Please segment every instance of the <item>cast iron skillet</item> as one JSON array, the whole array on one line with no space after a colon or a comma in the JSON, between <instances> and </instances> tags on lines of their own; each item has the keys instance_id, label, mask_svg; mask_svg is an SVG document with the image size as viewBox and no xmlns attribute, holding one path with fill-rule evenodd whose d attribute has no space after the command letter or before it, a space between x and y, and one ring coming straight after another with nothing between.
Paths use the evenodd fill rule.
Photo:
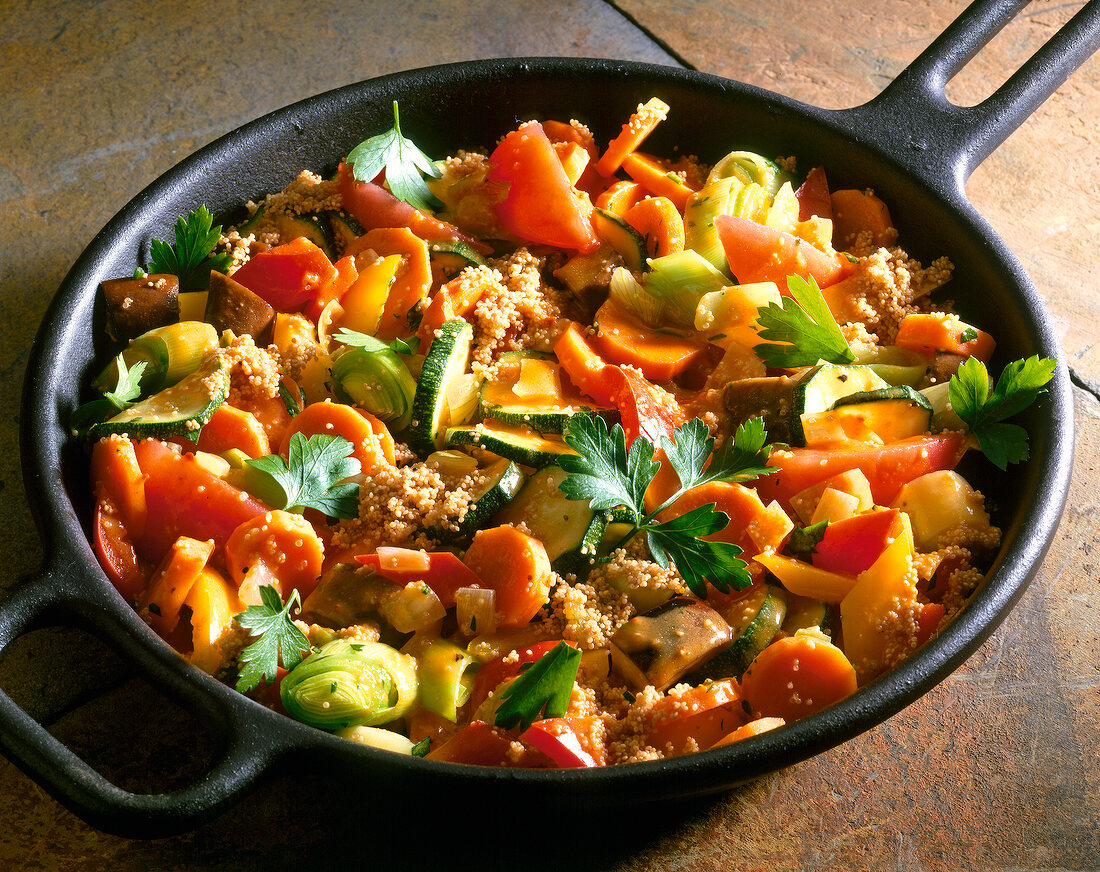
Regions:
<instances>
[{"instance_id":1,"label":"cast iron skillet","mask_svg":"<svg viewBox=\"0 0 1100 872\"><path fill-rule=\"evenodd\" d=\"M331 773L333 788L382 783L388 795L461 787L463 796L534 809L565 801L579 808L699 795L735 785L826 750L885 720L943 679L985 640L1021 595L1049 546L1069 488L1073 440L1071 394L1066 367L1060 364L1050 390L1027 415L1033 459L1003 477L987 464L972 472L1000 507L1005 542L985 582L961 615L909 661L830 709L796 724L720 750L670 760L585 771L500 770L435 763L354 746L267 710L184 664L132 611L104 577L88 544L87 460L82 446L67 436L64 424L97 357L104 360L96 292L99 281L132 272L152 237L170 238L175 217L203 204L228 219L243 200L282 188L302 167L326 170L368 133L389 127L390 101L400 99L403 125L430 154L443 155L461 147L486 147L523 118L580 118L605 142L637 104L656 94L674 108L649 145L660 154L679 144L712 162L734 146L770 155L794 154L803 168L824 164L834 187L871 186L890 204L907 250L924 262L946 253L958 268L950 290L964 319L989 327L999 340L995 371L1011 359L1033 354L1061 357L1040 298L1019 263L966 200L962 185L971 172L1095 50L1100 32L1100 0L1093 0L990 98L972 109L951 105L944 97L945 83L1026 4L1017 0L978 0L875 100L852 109L826 112L750 86L680 69L605 60L535 59L479 61L400 73L335 90L263 117L205 147L150 185L99 233L66 277L37 335L24 389L22 444L25 484L49 555L40 576L19 587L0 607L0 650L32 627L60 624L83 627L110 643L150 681L194 714L217 740L220 755L207 773L184 790L139 796L112 785L53 738L8 697L0 693L0 740L4 753L63 804L100 829L124 835L151 836L185 831L236 802L262 773L301 765Z\"/></svg>"}]
</instances>

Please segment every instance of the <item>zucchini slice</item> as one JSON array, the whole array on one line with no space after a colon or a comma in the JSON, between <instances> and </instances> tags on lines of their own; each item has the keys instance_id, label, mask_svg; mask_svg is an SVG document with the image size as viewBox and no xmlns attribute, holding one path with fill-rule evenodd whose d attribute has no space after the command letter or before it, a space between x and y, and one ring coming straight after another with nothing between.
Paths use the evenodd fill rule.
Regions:
<instances>
[{"instance_id":1,"label":"zucchini slice","mask_svg":"<svg viewBox=\"0 0 1100 872\"><path fill-rule=\"evenodd\" d=\"M594 208L592 215L592 225L597 236L620 254L626 267L635 272L642 272L646 267L647 253L644 238L621 217L604 209Z\"/></svg>"},{"instance_id":2,"label":"zucchini slice","mask_svg":"<svg viewBox=\"0 0 1100 872\"><path fill-rule=\"evenodd\" d=\"M429 259L433 274L437 273L445 280L455 277L464 269L470 266L484 266L488 261L467 244L460 241L433 241L428 243Z\"/></svg>"},{"instance_id":3,"label":"zucchini slice","mask_svg":"<svg viewBox=\"0 0 1100 872\"><path fill-rule=\"evenodd\" d=\"M228 395L230 383L230 367L217 355L211 355L197 370L174 385L128 408L109 420L95 425L89 433L93 439L112 434L124 434L134 438L166 438L176 436L186 436L196 441L201 427L207 423Z\"/></svg>"},{"instance_id":4,"label":"zucchini slice","mask_svg":"<svg viewBox=\"0 0 1100 872\"><path fill-rule=\"evenodd\" d=\"M446 431L445 440L447 447L467 446L473 445L526 466L538 469L554 462L562 455L575 453L560 437L550 434L545 436L528 427L516 427L488 421L476 425L451 427Z\"/></svg>"},{"instance_id":5,"label":"zucchini slice","mask_svg":"<svg viewBox=\"0 0 1100 872\"><path fill-rule=\"evenodd\" d=\"M823 425L827 431L837 427L849 438L859 439L862 434L872 434L887 443L930 432L933 410L932 404L924 395L910 387L902 385L861 392L838 399L829 411L810 416L804 416L801 421L807 441L820 441L811 438L811 429Z\"/></svg>"},{"instance_id":6,"label":"zucchini slice","mask_svg":"<svg viewBox=\"0 0 1100 872\"><path fill-rule=\"evenodd\" d=\"M438 541L446 543L469 538L479 529L486 526L492 517L504 509L506 505L516 498L527 479L526 473L513 461L502 458L485 469L486 482L474 496L462 517L454 520L457 529L434 527L424 531Z\"/></svg>"},{"instance_id":7,"label":"zucchini slice","mask_svg":"<svg viewBox=\"0 0 1100 872\"><path fill-rule=\"evenodd\" d=\"M470 357L473 334L473 327L463 319L453 319L445 322L436 333L424 359L411 406L411 418L407 433L409 444L416 449L428 452L445 446L447 427L452 423L462 424L466 421L453 421L447 397L452 384L466 373Z\"/></svg>"},{"instance_id":8,"label":"zucchini slice","mask_svg":"<svg viewBox=\"0 0 1100 872\"><path fill-rule=\"evenodd\" d=\"M856 365L844 366L829 364L822 364L815 368L795 386L793 390L790 423L790 433L792 444L802 446L807 444L802 421L803 416L828 411L842 398L850 395L890 387L887 383L868 366Z\"/></svg>"},{"instance_id":9,"label":"zucchini slice","mask_svg":"<svg viewBox=\"0 0 1100 872\"><path fill-rule=\"evenodd\" d=\"M617 410L593 407L590 399L585 397L566 379L561 378L559 365L551 359L532 353L511 361L512 365L500 368L500 376L483 384L481 389L480 408L481 417L515 427L529 427L541 434L563 434L566 425L572 418L597 412L605 417L618 418ZM531 377L530 371L535 371L535 377Z\"/></svg>"},{"instance_id":10,"label":"zucchini slice","mask_svg":"<svg viewBox=\"0 0 1100 872\"><path fill-rule=\"evenodd\" d=\"M573 572L582 562L595 555L608 521L607 513L593 511L586 501L569 499L559 490L568 473L554 465L548 465L531 475L518 495L494 519L494 524L525 524L531 534L542 541L555 570L568 565Z\"/></svg>"},{"instance_id":11,"label":"zucchini slice","mask_svg":"<svg viewBox=\"0 0 1100 872\"><path fill-rule=\"evenodd\" d=\"M778 585L762 584L752 589L747 595L723 607L720 612L730 626L733 637L733 644L686 679L695 683L709 678L734 677L740 679L757 655L770 644L783 625L787 612L787 591Z\"/></svg>"},{"instance_id":12,"label":"zucchini slice","mask_svg":"<svg viewBox=\"0 0 1100 872\"><path fill-rule=\"evenodd\" d=\"M834 632L833 612L827 603L813 598L787 593L787 612L781 628L783 632L789 635L793 635L800 629L818 628L821 632L832 637Z\"/></svg>"}]
</instances>

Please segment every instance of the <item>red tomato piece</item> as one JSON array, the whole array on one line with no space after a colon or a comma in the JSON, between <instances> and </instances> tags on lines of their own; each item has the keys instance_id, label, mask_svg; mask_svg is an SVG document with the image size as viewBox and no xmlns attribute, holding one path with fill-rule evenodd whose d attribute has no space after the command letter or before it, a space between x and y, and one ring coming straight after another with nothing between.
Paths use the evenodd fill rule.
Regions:
<instances>
[{"instance_id":1,"label":"red tomato piece","mask_svg":"<svg viewBox=\"0 0 1100 872\"><path fill-rule=\"evenodd\" d=\"M107 577L129 603L133 603L142 592L150 574L150 568L142 565L128 531L119 514L119 510L107 493L101 492L96 503L93 527L93 549Z\"/></svg>"},{"instance_id":2,"label":"red tomato piece","mask_svg":"<svg viewBox=\"0 0 1100 872\"><path fill-rule=\"evenodd\" d=\"M588 768L606 765L606 750L598 737L599 717L590 716L549 718L537 721L521 734L520 741L533 747L547 756L560 768Z\"/></svg>"},{"instance_id":3,"label":"red tomato piece","mask_svg":"<svg viewBox=\"0 0 1100 872\"><path fill-rule=\"evenodd\" d=\"M661 435L672 438L674 429L686 421L687 417L673 395L650 382L631 368L617 368L619 373L619 383L612 393L612 405L620 409L621 420L628 447L638 435L644 435L655 445L659 445Z\"/></svg>"},{"instance_id":4,"label":"red tomato piece","mask_svg":"<svg viewBox=\"0 0 1100 872\"><path fill-rule=\"evenodd\" d=\"M748 220L728 215L717 216L714 223L731 269L740 284L773 281L783 294L788 295L787 278L792 275L814 278L820 287L825 287L841 279L852 270L852 265L818 249L811 244L789 233Z\"/></svg>"},{"instance_id":5,"label":"red tomato piece","mask_svg":"<svg viewBox=\"0 0 1100 872\"><path fill-rule=\"evenodd\" d=\"M481 721L475 721L457 732L437 748L425 755L427 759L476 765L522 768L538 768L547 766L549 762L544 756L531 749L513 757L511 750L515 737L507 731Z\"/></svg>"},{"instance_id":6,"label":"red tomato piece","mask_svg":"<svg viewBox=\"0 0 1100 872\"><path fill-rule=\"evenodd\" d=\"M958 432L913 437L878 447L859 443L850 448L836 447L827 450L800 448L773 450L767 464L780 469L776 474L762 477L752 482L765 504L776 498L786 508L790 507L790 498L802 490L851 469L860 469L868 479L874 501L877 505L888 505L903 485L928 472L954 468L966 451L966 436Z\"/></svg>"},{"instance_id":7,"label":"red tomato piece","mask_svg":"<svg viewBox=\"0 0 1100 872\"><path fill-rule=\"evenodd\" d=\"M308 239L301 237L286 244L275 247L254 256L233 275L233 279L258 295L279 312L296 312L320 293L336 276L335 269L323 251Z\"/></svg>"},{"instance_id":8,"label":"red tomato piece","mask_svg":"<svg viewBox=\"0 0 1100 872\"><path fill-rule=\"evenodd\" d=\"M385 564L377 553L356 555L355 559L361 564L369 566L381 575L402 585L421 580L430 587L445 608L455 607L456 592L461 588L466 587L482 586L480 578L454 554L450 552L431 552L425 555L428 560L428 568L424 570L397 568Z\"/></svg>"},{"instance_id":9,"label":"red tomato piece","mask_svg":"<svg viewBox=\"0 0 1100 872\"><path fill-rule=\"evenodd\" d=\"M202 541L214 539L216 547L216 555L220 555L228 538L241 523L270 511L268 506L208 471L197 463L193 454L180 455L165 443L149 439L136 443L135 450L142 471L146 476L146 496L148 511L148 522L143 535L134 542L139 555L158 564L181 535Z\"/></svg>"},{"instance_id":10,"label":"red tomato piece","mask_svg":"<svg viewBox=\"0 0 1100 872\"><path fill-rule=\"evenodd\" d=\"M590 199L572 186L557 154L541 124L533 121L508 134L490 156L487 182L505 187L507 192L503 199L493 205L502 227L509 233L523 240L586 252L594 250L600 244L590 221L592 207Z\"/></svg>"},{"instance_id":11,"label":"red tomato piece","mask_svg":"<svg viewBox=\"0 0 1100 872\"><path fill-rule=\"evenodd\" d=\"M817 545L811 560L814 566L821 569L855 576L867 569L876 561L889 542L891 529L901 513L897 510L866 512L829 524L821 541Z\"/></svg>"}]
</instances>

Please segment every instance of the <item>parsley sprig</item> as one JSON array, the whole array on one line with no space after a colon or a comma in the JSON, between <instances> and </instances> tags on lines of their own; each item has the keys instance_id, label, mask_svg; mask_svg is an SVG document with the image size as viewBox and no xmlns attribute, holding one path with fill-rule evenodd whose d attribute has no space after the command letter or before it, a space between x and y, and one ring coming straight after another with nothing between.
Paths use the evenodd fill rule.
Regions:
<instances>
[{"instance_id":1,"label":"parsley sprig","mask_svg":"<svg viewBox=\"0 0 1100 872\"><path fill-rule=\"evenodd\" d=\"M570 500L588 500L593 510L623 509L633 528L619 545L642 532L653 557L662 568L672 563L695 595L705 597L707 580L722 592L751 585L745 562L739 559L740 546L701 538L725 529L730 518L710 503L667 521L657 522L656 517L694 487L713 481L743 482L775 471L767 466L766 431L760 418L749 419L717 453L707 426L696 418L675 429L672 440L660 436L660 443L679 480L680 488L652 512L644 511L644 494L662 464L654 459L655 445L642 434L627 449L621 424L610 430L599 416L574 418L567 427L565 441L578 454L561 456L558 463L568 474L559 487Z\"/></svg>"},{"instance_id":2,"label":"parsley sprig","mask_svg":"<svg viewBox=\"0 0 1100 872\"><path fill-rule=\"evenodd\" d=\"M132 366L128 366L122 353L116 356L115 364L117 373L116 387L112 390L104 392L103 397L83 404L74 411L70 423L71 429L78 434L85 434L91 427L108 419L130 407L141 396L140 379L147 366L147 361L138 361Z\"/></svg>"},{"instance_id":3,"label":"parsley sprig","mask_svg":"<svg viewBox=\"0 0 1100 872\"><path fill-rule=\"evenodd\" d=\"M302 604L296 588L284 604L278 592L273 586L263 585L259 589L262 604L249 606L247 610L233 617L243 627L251 631L251 637L256 639L242 651L238 658L240 668L236 689L239 693L246 693L256 688L262 679L270 685L276 683L278 666L290 670L301 662L303 654L310 649L310 642L294 623L290 616L291 611Z\"/></svg>"},{"instance_id":4,"label":"parsley sprig","mask_svg":"<svg viewBox=\"0 0 1100 872\"><path fill-rule=\"evenodd\" d=\"M214 270L225 273L233 260L227 252L211 256L221 234L221 225L213 226L213 217L203 204L185 218L178 217L175 227L175 245L156 239L151 240L151 260L145 269L149 273L163 273L177 275L182 290L201 289L208 287L210 270Z\"/></svg>"},{"instance_id":5,"label":"parsley sprig","mask_svg":"<svg viewBox=\"0 0 1100 872\"><path fill-rule=\"evenodd\" d=\"M754 346L753 350L766 365L779 368L793 368L816 365L821 359L829 363L844 364L852 362L855 357L828 307L813 276L806 280L799 276L790 276L787 281L791 297L784 297L779 304L772 302L759 310L757 320L759 337L769 341Z\"/></svg>"},{"instance_id":6,"label":"parsley sprig","mask_svg":"<svg viewBox=\"0 0 1100 872\"><path fill-rule=\"evenodd\" d=\"M494 719L495 725L507 729L518 726L524 731L537 719L564 716L568 709L574 683L581 660L581 651L562 641L522 672L502 693L502 703L497 710Z\"/></svg>"},{"instance_id":7,"label":"parsley sprig","mask_svg":"<svg viewBox=\"0 0 1100 872\"><path fill-rule=\"evenodd\" d=\"M334 518L352 518L358 516L358 483L345 481L361 471L360 461L351 456L355 449L349 441L340 436L316 434L308 438L296 432L290 439L287 461L278 455L270 455L245 461L251 477L250 483L265 502L277 509L315 508Z\"/></svg>"},{"instance_id":8,"label":"parsley sprig","mask_svg":"<svg viewBox=\"0 0 1100 872\"><path fill-rule=\"evenodd\" d=\"M948 391L951 406L977 440L980 448L989 460L1004 471L1010 463L1017 463L1029 459L1028 434L1022 426L1002 422L1028 407L1044 389L1054 375L1056 360L1034 356L1008 363L991 389L990 379L986 366L974 357L968 358L949 382Z\"/></svg>"},{"instance_id":9,"label":"parsley sprig","mask_svg":"<svg viewBox=\"0 0 1100 872\"><path fill-rule=\"evenodd\" d=\"M391 192L398 198L419 209L439 209L443 204L432 194L421 174L434 178L440 178L442 173L435 163L410 140L403 136L400 128L398 104L395 100L393 104L394 126L389 131L370 138L356 146L348 155L347 162L354 178L360 181L372 181L384 168L386 181Z\"/></svg>"}]
</instances>

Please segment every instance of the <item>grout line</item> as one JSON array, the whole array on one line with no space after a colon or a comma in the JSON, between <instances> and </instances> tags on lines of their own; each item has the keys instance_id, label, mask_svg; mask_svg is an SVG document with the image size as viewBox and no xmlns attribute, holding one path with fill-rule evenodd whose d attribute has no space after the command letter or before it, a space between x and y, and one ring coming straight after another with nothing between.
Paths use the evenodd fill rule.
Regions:
<instances>
[{"instance_id":1,"label":"grout line","mask_svg":"<svg viewBox=\"0 0 1100 872\"><path fill-rule=\"evenodd\" d=\"M641 23L631 14L623 9L613 0L603 0L607 5L617 12L666 52L684 67L697 72L698 68L679 53L667 42Z\"/></svg>"},{"instance_id":2,"label":"grout line","mask_svg":"<svg viewBox=\"0 0 1100 872\"><path fill-rule=\"evenodd\" d=\"M1068 370L1071 384L1087 393L1094 399L1100 401L1100 385L1079 375L1071 366Z\"/></svg>"}]
</instances>

